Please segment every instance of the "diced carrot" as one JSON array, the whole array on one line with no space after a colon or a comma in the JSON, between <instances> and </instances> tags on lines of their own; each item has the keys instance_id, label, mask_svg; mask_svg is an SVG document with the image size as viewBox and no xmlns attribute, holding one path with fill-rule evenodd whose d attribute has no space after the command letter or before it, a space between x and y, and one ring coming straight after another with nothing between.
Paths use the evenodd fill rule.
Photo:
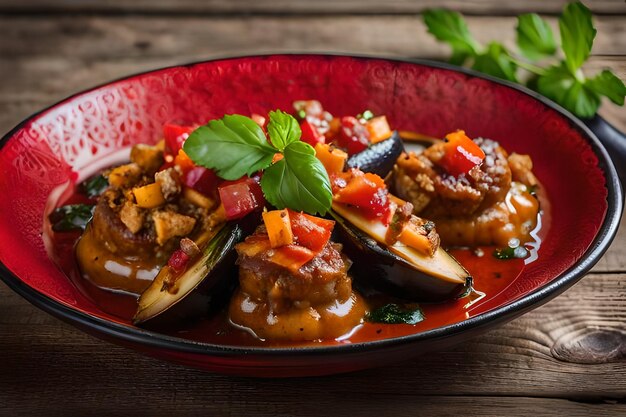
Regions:
<instances>
[{"instance_id":1,"label":"diced carrot","mask_svg":"<svg viewBox=\"0 0 626 417\"><path fill-rule=\"evenodd\" d=\"M337 148L334 148L327 144L320 143L315 146L316 156L324 166L328 174L339 173L343 171L348 155L347 153Z\"/></svg>"},{"instance_id":2,"label":"diced carrot","mask_svg":"<svg viewBox=\"0 0 626 417\"><path fill-rule=\"evenodd\" d=\"M305 264L315 257L315 252L302 246L296 245L287 245L275 249L269 259L273 263L284 267L293 272L297 271Z\"/></svg>"},{"instance_id":3,"label":"diced carrot","mask_svg":"<svg viewBox=\"0 0 626 417\"><path fill-rule=\"evenodd\" d=\"M285 156L281 153L275 153L272 159L272 163L275 163L283 159L284 157Z\"/></svg>"},{"instance_id":4,"label":"diced carrot","mask_svg":"<svg viewBox=\"0 0 626 417\"><path fill-rule=\"evenodd\" d=\"M366 123L366 127L370 134L370 141L373 143L377 143L387 139L393 135L385 115L381 116L378 116L371 119Z\"/></svg>"},{"instance_id":5,"label":"diced carrot","mask_svg":"<svg viewBox=\"0 0 626 417\"><path fill-rule=\"evenodd\" d=\"M397 239L402 243L426 255L431 256L433 252L431 243L428 238L424 235L418 232L414 226L409 222L403 229Z\"/></svg>"},{"instance_id":6,"label":"diced carrot","mask_svg":"<svg viewBox=\"0 0 626 417\"><path fill-rule=\"evenodd\" d=\"M467 136L464 131L460 130L446 135L446 142L444 146L444 156L439 160L438 164L443 167L446 171L452 175L457 176L468 173L474 167L481 164L485 157L485 154L481 148Z\"/></svg>"},{"instance_id":7,"label":"diced carrot","mask_svg":"<svg viewBox=\"0 0 626 417\"><path fill-rule=\"evenodd\" d=\"M184 174L185 173L195 167L195 165L193 162L184 151L182 148L178 151L178 153L174 159L174 164L178 165L182 170Z\"/></svg>"},{"instance_id":8,"label":"diced carrot","mask_svg":"<svg viewBox=\"0 0 626 417\"><path fill-rule=\"evenodd\" d=\"M215 205L215 201L212 199L190 187L184 187L183 195L186 200L199 207L209 209Z\"/></svg>"},{"instance_id":9,"label":"diced carrot","mask_svg":"<svg viewBox=\"0 0 626 417\"><path fill-rule=\"evenodd\" d=\"M287 209L282 210L275 210L262 213L263 220L265 225L272 249L286 245L294 244L294 238L291 226L289 213Z\"/></svg>"},{"instance_id":10,"label":"diced carrot","mask_svg":"<svg viewBox=\"0 0 626 417\"><path fill-rule=\"evenodd\" d=\"M133 189L133 193L135 197L138 206L144 208L154 208L159 206L165 203L165 199L162 193L160 183L153 183L145 186L139 187Z\"/></svg>"}]
</instances>

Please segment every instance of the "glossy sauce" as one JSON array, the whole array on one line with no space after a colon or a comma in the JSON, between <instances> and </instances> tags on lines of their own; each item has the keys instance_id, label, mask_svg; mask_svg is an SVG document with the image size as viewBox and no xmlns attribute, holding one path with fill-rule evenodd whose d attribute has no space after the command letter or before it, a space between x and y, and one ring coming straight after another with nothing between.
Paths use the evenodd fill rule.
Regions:
<instances>
[{"instance_id":1,"label":"glossy sauce","mask_svg":"<svg viewBox=\"0 0 626 417\"><path fill-rule=\"evenodd\" d=\"M496 247L481 247L473 249L454 249L449 251L469 272L473 279L473 292L466 297L441 303L419 303L425 315L424 320L414 325L394 324L395 325L364 322L337 339L308 342L292 342L265 340L259 339L250 332L230 322L228 316L228 300L223 300L224 304L218 312L212 316L179 323L174 327L150 327L161 333L195 341L221 345L246 346L274 346L337 345L385 339L409 335L462 321L484 311L484 305L494 298L514 282L523 271L526 264L536 259L539 246L548 229L550 218L550 212L548 200L540 189L539 196L542 212L538 219L538 226L531 234L535 240L527 245L531 254L526 260L520 259L500 260L491 255ZM66 232L51 234L52 248L51 257L72 281L81 292L89 298L105 312L129 325L137 307L137 296L128 293L103 290L81 276L76 260L75 247L81 232ZM383 294L367 292L368 290L359 288L358 282L353 282L354 287L363 297L370 308L399 300ZM62 204L86 203L85 198L75 194Z\"/></svg>"}]
</instances>

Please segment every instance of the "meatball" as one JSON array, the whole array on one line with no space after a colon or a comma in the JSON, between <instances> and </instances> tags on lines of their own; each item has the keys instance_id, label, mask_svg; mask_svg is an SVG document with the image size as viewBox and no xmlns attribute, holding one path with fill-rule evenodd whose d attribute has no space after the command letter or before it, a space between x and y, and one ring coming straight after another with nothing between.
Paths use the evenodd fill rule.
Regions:
<instances>
[{"instance_id":1,"label":"meatball","mask_svg":"<svg viewBox=\"0 0 626 417\"><path fill-rule=\"evenodd\" d=\"M263 228L259 228L256 233L237 245L240 287L231 301L229 312L231 321L235 324L251 330L260 338L290 340L314 340L338 337L359 324L365 313L365 306L361 297L352 290L352 281L347 272L351 262L341 254L341 245L330 242L311 260L295 270L275 261L275 250L271 248L268 237Z\"/></svg>"}]
</instances>

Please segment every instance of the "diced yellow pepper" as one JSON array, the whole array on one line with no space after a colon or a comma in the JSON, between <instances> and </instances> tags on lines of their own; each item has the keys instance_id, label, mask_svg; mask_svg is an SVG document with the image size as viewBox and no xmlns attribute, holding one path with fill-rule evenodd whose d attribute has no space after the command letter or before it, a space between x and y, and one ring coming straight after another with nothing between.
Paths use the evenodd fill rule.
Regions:
<instances>
[{"instance_id":1,"label":"diced yellow pepper","mask_svg":"<svg viewBox=\"0 0 626 417\"><path fill-rule=\"evenodd\" d=\"M196 206L208 209L212 208L215 204L215 201L201 193L189 187L185 187L183 194L186 199Z\"/></svg>"},{"instance_id":2,"label":"diced yellow pepper","mask_svg":"<svg viewBox=\"0 0 626 417\"><path fill-rule=\"evenodd\" d=\"M316 156L324 166L328 174L339 173L343 171L346 161L348 157L348 154L342 150L335 148L331 148L331 146L327 144L317 143L315 147Z\"/></svg>"},{"instance_id":3,"label":"diced yellow pepper","mask_svg":"<svg viewBox=\"0 0 626 417\"><path fill-rule=\"evenodd\" d=\"M263 220L267 231L270 242L272 248L288 245L293 243L293 233L291 228L290 217L287 209L275 210L262 213Z\"/></svg>"},{"instance_id":4,"label":"diced yellow pepper","mask_svg":"<svg viewBox=\"0 0 626 417\"><path fill-rule=\"evenodd\" d=\"M133 191L137 205L143 208L154 208L160 206L165 203L165 199L162 193L161 188L159 183L154 183L141 187L134 188Z\"/></svg>"},{"instance_id":5,"label":"diced yellow pepper","mask_svg":"<svg viewBox=\"0 0 626 417\"><path fill-rule=\"evenodd\" d=\"M378 116L371 119L366 123L366 127L370 134L370 139L371 143L377 143L387 139L393 135L385 115L381 116Z\"/></svg>"}]
</instances>

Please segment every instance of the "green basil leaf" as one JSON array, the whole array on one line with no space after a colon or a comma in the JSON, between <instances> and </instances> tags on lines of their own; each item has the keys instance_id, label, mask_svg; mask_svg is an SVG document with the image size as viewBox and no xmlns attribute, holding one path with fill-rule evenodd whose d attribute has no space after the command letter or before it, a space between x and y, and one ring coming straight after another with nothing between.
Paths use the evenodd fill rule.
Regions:
<instances>
[{"instance_id":1,"label":"green basil leaf","mask_svg":"<svg viewBox=\"0 0 626 417\"><path fill-rule=\"evenodd\" d=\"M83 230L89 222L93 216L95 205L77 204L72 205L67 205L57 208L49 215L49 219L52 225L52 230L56 232L63 232Z\"/></svg>"},{"instance_id":2,"label":"green basil leaf","mask_svg":"<svg viewBox=\"0 0 626 417\"><path fill-rule=\"evenodd\" d=\"M267 128L271 144L281 152L291 143L300 139L301 135L301 129L296 119L288 113L278 110L269 112L269 122Z\"/></svg>"},{"instance_id":3,"label":"green basil leaf","mask_svg":"<svg viewBox=\"0 0 626 417\"><path fill-rule=\"evenodd\" d=\"M447 43L452 47L454 55L458 60L462 55L476 55L481 45L471 36L466 23L461 14L451 11L443 9L429 9L424 11L423 18L429 32L434 35L436 39Z\"/></svg>"},{"instance_id":4,"label":"green basil leaf","mask_svg":"<svg viewBox=\"0 0 626 417\"><path fill-rule=\"evenodd\" d=\"M97 197L103 193L109 185L107 178L102 175L97 175L81 183L79 188L80 192L86 195L91 198Z\"/></svg>"},{"instance_id":5,"label":"green basil leaf","mask_svg":"<svg viewBox=\"0 0 626 417\"><path fill-rule=\"evenodd\" d=\"M371 311L366 316L366 320L370 322L390 324L409 324L413 325L423 321L425 317L421 309L417 305L407 306L403 308L396 304L391 303Z\"/></svg>"},{"instance_id":6,"label":"green basil leaf","mask_svg":"<svg viewBox=\"0 0 626 417\"><path fill-rule=\"evenodd\" d=\"M575 73L587 59L590 53L596 33L592 20L592 15L588 8L578 1L568 4L565 8L559 20L559 24L562 48L565 55L567 66L570 72Z\"/></svg>"},{"instance_id":7,"label":"green basil leaf","mask_svg":"<svg viewBox=\"0 0 626 417\"><path fill-rule=\"evenodd\" d=\"M547 56L555 55L556 49L556 43L551 29L547 22L538 15L533 13L518 16L518 24L516 29L517 33L517 44L523 55L532 60L537 60Z\"/></svg>"},{"instance_id":8,"label":"green basil leaf","mask_svg":"<svg viewBox=\"0 0 626 417\"><path fill-rule=\"evenodd\" d=\"M586 85L575 77L563 64L548 68L544 74L538 77L536 86L538 92L553 100L579 117L588 118L592 117L597 111L600 104L600 97Z\"/></svg>"},{"instance_id":9,"label":"green basil leaf","mask_svg":"<svg viewBox=\"0 0 626 417\"><path fill-rule=\"evenodd\" d=\"M493 42L488 45L487 51L476 56L472 68L481 72L511 81L517 82L516 72L517 67L509 58L509 54L502 44L495 42Z\"/></svg>"},{"instance_id":10,"label":"green basil leaf","mask_svg":"<svg viewBox=\"0 0 626 417\"><path fill-rule=\"evenodd\" d=\"M593 78L589 79L585 82L585 85L594 92L600 95L606 96L609 99L616 104L623 106L625 101L626 91L626 87L622 81L609 70L604 70Z\"/></svg>"},{"instance_id":11,"label":"green basil leaf","mask_svg":"<svg viewBox=\"0 0 626 417\"><path fill-rule=\"evenodd\" d=\"M269 166L276 151L267 141L264 133L260 126L250 118L239 115L226 115L222 119L210 121L207 125L200 127L190 134L183 146L184 152L197 164L215 170L219 177L228 180L240 179L243 175L250 175Z\"/></svg>"},{"instance_id":12,"label":"green basil leaf","mask_svg":"<svg viewBox=\"0 0 626 417\"><path fill-rule=\"evenodd\" d=\"M261 182L262 189L268 202L277 208L281 209L287 207L299 211L304 211L311 214L324 214L330 209L332 198L331 185L325 168L315 156L315 151L309 144L299 141L289 143L284 152L284 158L265 169Z\"/></svg>"}]
</instances>

